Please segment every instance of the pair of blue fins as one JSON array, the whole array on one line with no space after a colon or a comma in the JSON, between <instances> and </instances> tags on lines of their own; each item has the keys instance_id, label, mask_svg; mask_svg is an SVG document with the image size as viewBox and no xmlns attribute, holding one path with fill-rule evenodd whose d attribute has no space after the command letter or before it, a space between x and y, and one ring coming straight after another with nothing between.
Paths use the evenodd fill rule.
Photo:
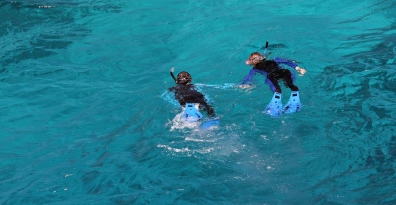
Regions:
<instances>
[{"instance_id":1,"label":"pair of blue fins","mask_svg":"<svg viewBox=\"0 0 396 205\"><path fill-rule=\"evenodd\" d=\"M282 97L281 93L275 92L270 102L265 109L264 112L272 116L279 116L283 113L293 113L297 112L301 109L302 105L300 101L299 92L300 91L292 91L289 100L286 105L282 108Z\"/></svg>"},{"instance_id":2,"label":"pair of blue fins","mask_svg":"<svg viewBox=\"0 0 396 205\"><path fill-rule=\"evenodd\" d=\"M184 112L182 114L182 118L186 120L188 122L196 122L202 119L203 115L197 110L194 104L195 103L186 103ZM207 129L211 127L217 126L219 125L219 121L215 119L210 119L210 120L203 123L200 127L202 129Z\"/></svg>"}]
</instances>

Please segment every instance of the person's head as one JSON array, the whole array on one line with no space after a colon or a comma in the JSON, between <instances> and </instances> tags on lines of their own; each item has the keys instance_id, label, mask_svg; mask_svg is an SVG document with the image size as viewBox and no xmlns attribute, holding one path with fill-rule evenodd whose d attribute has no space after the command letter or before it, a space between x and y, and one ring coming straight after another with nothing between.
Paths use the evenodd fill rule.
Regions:
<instances>
[{"instance_id":1,"label":"person's head","mask_svg":"<svg viewBox=\"0 0 396 205\"><path fill-rule=\"evenodd\" d=\"M177 75L177 79L176 83L179 84L181 84L186 85L191 83L192 82L192 78L190 74L187 72L183 71L181 72Z\"/></svg>"},{"instance_id":2,"label":"person's head","mask_svg":"<svg viewBox=\"0 0 396 205\"><path fill-rule=\"evenodd\" d=\"M266 59L265 56L264 56L258 52L253 52L255 53L252 53L246 61L246 63L245 61L246 65L250 65L254 66L258 64L259 62L264 60Z\"/></svg>"}]
</instances>

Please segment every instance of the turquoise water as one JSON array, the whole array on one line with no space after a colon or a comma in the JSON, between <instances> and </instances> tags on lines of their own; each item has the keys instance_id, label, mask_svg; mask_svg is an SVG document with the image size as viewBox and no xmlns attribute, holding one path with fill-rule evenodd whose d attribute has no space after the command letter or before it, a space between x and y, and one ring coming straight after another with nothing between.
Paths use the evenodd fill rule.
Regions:
<instances>
[{"instance_id":1,"label":"turquoise water","mask_svg":"<svg viewBox=\"0 0 396 205\"><path fill-rule=\"evenodd\" d=\"M395 178L396 162L396 2L392 0L298 1L273 0L261 1L222 0L202 1L146 1L136 0L88 1L35 0L29 1L0 1L0 82L1 86L0 121L2 126L0 152L0 204L396 204ZM299 113L273 118L262 113L272 94L260 75L255 77L257 83L254 89L245 90L223 85L238 84L250 69L243 63L251 52L261 50L268 40L271 57L279 56L293 59L309 71L303 76L297 76L303 107ZM220 119L220 128L206 131L191 129L172 129L172 120L181 110L166 93L167 88L175 85L168 73L171 67L175 67L176 73L185 70L192 74L194 83L204 84L200 88L213 105ZM283 87L283 104L287 102L290 91Z\"/></svg>"}]
</instances>

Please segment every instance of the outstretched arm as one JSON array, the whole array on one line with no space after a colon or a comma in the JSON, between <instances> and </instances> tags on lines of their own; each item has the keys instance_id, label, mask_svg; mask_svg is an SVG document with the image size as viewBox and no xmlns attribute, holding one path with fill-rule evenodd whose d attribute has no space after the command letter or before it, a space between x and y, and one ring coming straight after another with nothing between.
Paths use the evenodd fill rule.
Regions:
<instances>
[{"instance_id":1,"label":"outstretched arm","mask_svg":"<svg viewBox=\"0 0 396 205\"><path fill-rule=\"evenodd\" d=\"M302 75L303 75L307 72L306 71L304 68L300 68L298 65L291 61L277 57L273 60L275 61L279 64L284 64L288 66L292 67Z\"/></svg>"},{"instance_id":2,"label":"outstretched arm","mask_svg":"<svg viewBox=\"0 0 396 205\"><path fill-rule=\"evenodd\" d=\"M240 88L250 87L249 86L248 82L249 83L251 83L252 78L253 78L255 73L256 73L255 69L251 69L248 75L244 77L244 78L240 86Z\"/></svg>"}]
</instances>

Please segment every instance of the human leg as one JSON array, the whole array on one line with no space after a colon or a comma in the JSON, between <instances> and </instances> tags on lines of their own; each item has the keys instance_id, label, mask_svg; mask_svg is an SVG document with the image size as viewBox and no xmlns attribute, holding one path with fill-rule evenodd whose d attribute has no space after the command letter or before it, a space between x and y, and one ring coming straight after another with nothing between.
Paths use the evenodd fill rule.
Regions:
<instances>
[{"instance_id":1,"label":"human leg","mask_svg":"<svg viewBox=\"0 0 396 205\"><path fill-rule=\"evenodd\" d=\"M293 80L292 73L291 74L290 70L286 69L280 69L279 73L281 78L282 78L284 82L286 87L288 87L293 91L299 91L298 87L297 86L293 84Z\"/></svg>"},{"instance_id":2,"label":"human leg","mask_svg":"<svg viewBox=\"0 0 396 205\"><path fill-rule=\"evenodd\" d=\"M290 88L292 92L291 93L289 100L284 107L283 110L284 113L292 113L300 111L302 106L301 101L300 103L299 91L298 87L293 84L293 79L292 74L289 70L285 69L281 69L280 74L281 72L281 76L286 86Z\"/></svg>"},{"instance_id":3,"label":"human leg","mask_svg":"<svg viewBox=\"0 0 396 205\"><path fill-rule=\"evenodd\" d=\"M278 82L280 75L279 70L275 71L268 73L267 78L271 83L274 88L275 88L275 92L281 93L281 87L280 87Z\"/></svg>"}]
</instances>

